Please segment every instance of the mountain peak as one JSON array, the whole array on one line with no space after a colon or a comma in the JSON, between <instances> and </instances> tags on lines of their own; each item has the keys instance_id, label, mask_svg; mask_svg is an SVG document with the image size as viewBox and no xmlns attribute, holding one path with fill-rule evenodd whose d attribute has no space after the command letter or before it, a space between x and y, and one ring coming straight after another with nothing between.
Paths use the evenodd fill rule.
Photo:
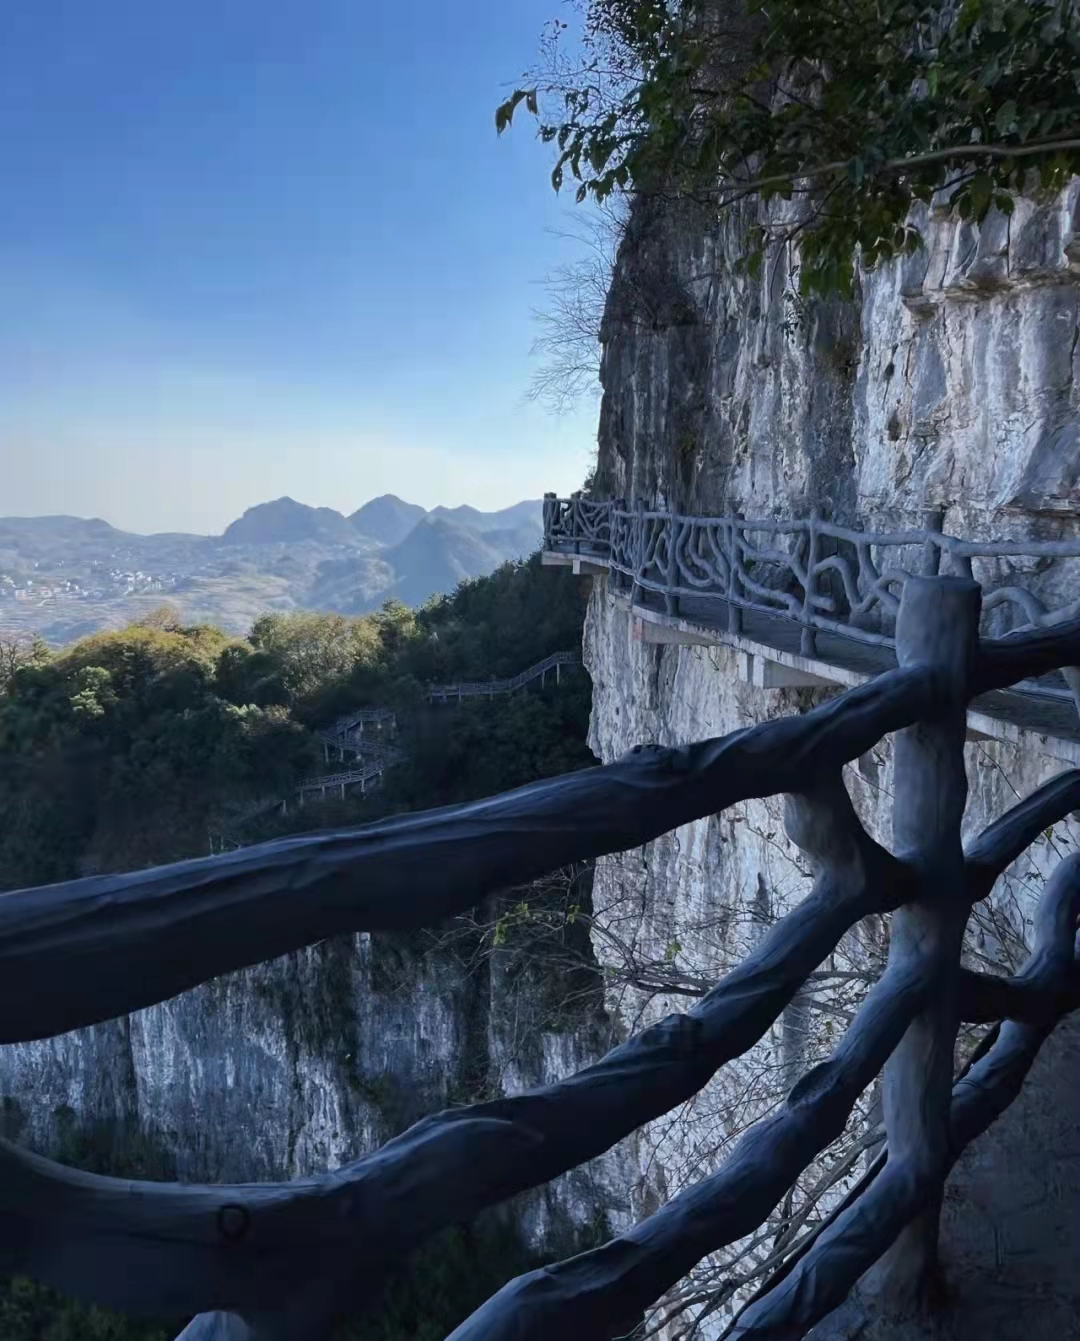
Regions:
<instances>
[{"instance_id":1,"label":"mountain peak","mask_svg":"<svg viewBox=\"0 0 1080 1341\"><path fill-rule=\"evenodd\" d=\"M356 532L386 546L398 545L427 514L421 506L407 502L392 494L385 494L366 503L347 519Z\"/></svg>"},{"instance_id":2,"label":"mountain peak","mask_svg":"<svg viewBox=\"0 0 1080 1341\"><path fill-rule=\"evenodd\" d=\"M222 538L224 544L253 545L314 541L325 544L355 544L356 536L346 518L334 509L323 507L311 507L287 496L246 509L242 517L227 526Z\"/></svg>"}]
</instances>

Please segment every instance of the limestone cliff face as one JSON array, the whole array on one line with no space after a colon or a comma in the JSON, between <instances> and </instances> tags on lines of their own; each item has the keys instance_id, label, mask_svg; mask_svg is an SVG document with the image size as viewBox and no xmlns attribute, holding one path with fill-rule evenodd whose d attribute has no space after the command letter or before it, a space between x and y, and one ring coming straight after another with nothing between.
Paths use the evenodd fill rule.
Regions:
<instances>
[{"instance_id":1,"label":"limestone cliff face","mask_svg":"<svg viewBox=\"0 0 1080 1341\"><path fill-rule=\"evenodd\" d=\"M717 222L663 205L638 209L624 243L606 317L600 464L602 482L619 496L659 497L682 509L704 512L742 508L749 517L821 507L837 521L858 517L915 521L924 509L945 510L945 529L969 533L1006 522L1018 533L1074 523L1080 513L1080 447L1077 333L1080 298L1080 183L1046 203L1020 202L1012 218L991 214L982 229L929 215L921 220L926 247L912 257L862 276L857 303L803 303L797 293L797 257L782 247L766 260L759 280L738 271L748 218L734 210Z\"/></svg>"},{"instance_id":2,"label":"limestone cliff face","mask_svg":"<svg viewBox=\"0 0 1080 1341\"><path fill-rule=\"evenodd\" d=\"M815 505L833 520L917 524L926 510L945 512L945 530L964 535L1073 536L1080 524L1080 253L1077 242L1080 183L1050 203L1022 203L1011 220L991 216L982 230L924 217L925 251L862 277L857 302L804 304L796 297L791 257L781 250L754 281L737 270L747 219L732 213L717 221L659 206L638 207L623 245L606 317L598 491L631 499L641 497L699 515L741 509L746 516L805 516ZM806 866L784 835L779 803L744 804L599 865L594 894L598 920L616 934L595 941L613 984L608 1006L628 1027L685 1006L687 988L713 981L810 888ZM1074 1133L1080 1116L1080 1031L1066 1025L1048 1048L1022 1099L956 1170L947 1201L945 1244L951 1279L967 1307L958 1337L1056 1336L1080 1303L1070 1267L1080 1242L1080 1182ZM636 641L628 607L596 578L586 628L586 661L595 685L591 747L605 761L644 741L677 745L812 707L824 691L756 689L739 681L734 651L721 647L656 646ZM658 1123L640 1139L633 1210L638 1215L716 1166L741 1128L772 1106L805 1064L826 1052L885 949L882 926L857 927L753 1055L727 1070L673 1121ZM1046 837L1007 875L972 925L972 960L1013 965L1023 958L1035 902L1054 863L1080 841L1080 829L1070 821ZM1065 766L1049 741L1030 734L1018 746L982 740L968 744L971 833ZM891 749L888 741L847 769L848 788L872 834L890 841ZM866 1321L855 1307L814 1335L853 1336ZM730 1280L768 1253L768 1245L716 1273ZM838 1172L834 1198L863 1166ZM870 1094L860 1117L873 1122L875 1095Z\"/></svg>"},{"instance_id":3,"label":"limestone cliff face","mask_svg":"<svg viewBox=\"0 0 1080 1341\"><path fill-rule=\"evenodd\" d=\"M33 1044L0 1047L0 1113L5 1135L72 1162L188 1181L282 1180L337 1167L369 1151L425 1114L475 1098L516 1091L578 1070L603 1050L607 1030L595 992L567 1008L550 983L517 972L510 951L474 958L466 938L356 936L327 942L280 960L225 977L125 1019ZM566 1246L603 1216L612 1195L597 1172L586 1168L519 1202L516 1218L531 1244Z\"/></svg>"}]
</instances>

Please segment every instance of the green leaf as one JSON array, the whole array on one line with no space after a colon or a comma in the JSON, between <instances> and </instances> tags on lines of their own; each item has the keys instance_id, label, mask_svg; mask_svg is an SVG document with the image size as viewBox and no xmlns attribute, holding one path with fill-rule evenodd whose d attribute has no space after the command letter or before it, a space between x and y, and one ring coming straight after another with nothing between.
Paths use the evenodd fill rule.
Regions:
<instances>
[{"instance_id":1,"label":"green leaf","mask_svg":"<svg viewBox=\"0 0 1080 1341\"><path fill-rule=\"evenodd\" d=\"M1002 104L995 117L994 123L998 131L1004 135L1009 133L1015 125L1017 116L1017 103L1011 99Z\"/></svg>"},{"instance_id":2,"label":"green leaf","mask_svg":"<svg viewBox=\"0 0 1080 1341\"><path fill-rule=\"evenodd\" d=\"M522 101L526 101L530 111L536 112L536 90L531 90L518 89L503 103L497 109L495 115L496 132L501 135L511 124L515 111Z\"/></svg>"},{"instance_id":3,"label":"green leaf","mask_svg":"<svg viewBox=\"0 0 1080 1341\"><path fill-rule=\"evenodd\" d=\"M993 181L987 173L981 171L971 182L968 188L970 200L971 212L977 222L982 222L990 208L993 196Z\"/></svg>"}]
</instances>

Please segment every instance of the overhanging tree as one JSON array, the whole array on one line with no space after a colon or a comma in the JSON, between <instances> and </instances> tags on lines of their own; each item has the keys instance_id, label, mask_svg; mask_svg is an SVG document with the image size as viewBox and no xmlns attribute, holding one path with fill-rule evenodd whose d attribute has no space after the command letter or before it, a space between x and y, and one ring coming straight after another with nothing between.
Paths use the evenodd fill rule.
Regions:
<instances>
[{"instance_id":1,"label":"overhanging tree","mask_svg":"<svg viewBox=\"0 0 1080 1341\"><path fill-rule=\"evenodd\" d=\"M1080 8L1070 0L586 0L579 34L556 22L548 36L543 64L497 109L496 126L502 132L522 107L538 117L540 137L557 149L553 185L574 184L578 200L604 200L617 191L684 194L723 206L751 194L802 201L786 234L800 237L802 291L851 293L854 257L869 266L920 246L912 207L936 199L961 218L981 221L993 206L1010 214L1017 191L1058 189L1080 166ZM763 230L749 264L759 266L769 234Z\"/></svg>"}]
</instances>

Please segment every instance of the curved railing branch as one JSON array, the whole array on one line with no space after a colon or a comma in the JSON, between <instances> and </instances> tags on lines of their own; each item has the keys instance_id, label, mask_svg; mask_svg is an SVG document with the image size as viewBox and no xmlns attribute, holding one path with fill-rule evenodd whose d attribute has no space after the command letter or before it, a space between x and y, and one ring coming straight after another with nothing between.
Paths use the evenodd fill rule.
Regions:
<instances>
[{"instance_id":1,"label":"curved railing branch","mask_svg":"<svg viewBox=\"0 0 1080 1341\"><path fill-rule=\"evenodd\" d=\"M709 1253L735 1241L755 1229L811 1160L841 1134L853 1105L891 1053L935 986L935 966L924 963L887 970L865 999L847 1033L828 1061L810 1071L792 1092L780 1112L753 1125L717 1172L677 1196L658 1212L600 1248L512 1280L452 1333L448 1341L545 1341L552 1336L587 1338L623 1336L635 1326L644 1310Z\"/></svg>"},{"instance_id":2,"label":"curved railing branch","mask_svg":"<svg viewBox=\"0 0 1080 1341\"><path fill-rule=\"evenodd\" d=\"M223 973L282 955L337 933L426 927L472 906L485 894L538 877L554 867L633 847L741 800L796 789L865 752L882 736L934 710L944 691L930 668L920 667L880 677L800 717L776 720L682 749L640 748L614 763L559 777L476 803L406 816L352 830L321 832L248 847L236 852L118 876L101 876L0 895L0 1044L41 1038L145 1008Z\"/></svg>"},{"instance_id":3,"label":"curved railing branch","mask_svg":"<svg viewBox=\"0 0 1080 1341\"><path fill-rule=\"evenodd\" d=\"M1080 617L1075 617L1047 628L1022 631L982 643L972 685L976 694L1007 688L1025 679L1037 677L1065 667L1080 665Z\"/></svg>"},{"instance_id":4,"label":"curved railing branch","mask_svg":"<svg viewBox=\"0 0 1080 1341\"><path fill-rule=\"evenodd\" d=\"M880 1175L828 1229L776 1287L745 1311L729 1335L741 1341L795 1341L842 1302L861 1275L879 1259L912 1219L939 1197L942 1184L935 1170L926 1170L916 1158L899 1159L892 1152ZM1041 1046L1057 1021L1047 1019L1038 1025L1006 1022L988 1053L952 1088L950 1134L946 1173L962 1152L1014 1099ZM1079 854L1061 863L1042 898L1035 931L1035 948L1020 976L1030 990L1051 994L1064 989L1075 972L1076 925L1080 907L1080 858Z\"/></svg>"},{"instance_id":5,"label":"curved railing branch","mask_svg":"<svg viewBox=\"0 0 1080 1341\"><path fill-rule=\"evenodd\" d=\"M1046 830L1080 808L1080 770L1069 770L1058 775L1038 788L986 828L966 849L966 867L971 903L979 901L988 895L998 877Z\"/></svg>"},{"instance_id":6,"label":"curved railing branch","mask_svg":"<svg viewBox=\"0 0 1080 1341\"><path fill-rule=\"evenodd\" d=\"M493 1118L472 1117L454 1121L422 1123L364 1160L318 1177L285 1184L218 1186L138 1183L77 1172L0 1141L0 1272L30 1276L72 1295L135 1313L179 1314L221 1309L251 1317L289 1315L299 1299L305 1301L310 1336L318 1335L310 1314L311 1301L322 1297L328 1322L342 1282L372 1289L368 1304L377 1299L381 1272L454 1218L449 1207L466 1220L480 1210L469 1152L480 1133L492 1165L508 1171L507 1196L541 1143L527 1128ZM363 1281L357 1282L357 1249L363 1249ZM428 1195L437 1180L440 1198Z\"/></svg>"},{"instance_id":7,"label":"curved railing branch","mask_svg":"<svg viewBox=\"0 0 1080 1341\"><path fill-rule=\"evenodd\" d=\"M178 1198L176 1189L86 1178L31 1156L27 1166L15 1148L0 1149L0 1176L10 1174L0 1207L30 1231L37 1207L64 1208L51 1237L16 1235L38 1245L35 1256L14 1265L73 1293L86 1289L86 1274L70 1271L92 1248L85 1237L65 1231L72 1215L89 1224L96 1198L108 1212L96 1225L95 1261L114 1284L107 1302L133 1309L155 1297L159 1313L186 1307L251 1309L261 1260L287 1298L299 1287L296 1271L279 1280L279 1258L287 1254L290 1236L303 1257L314 1205L325 1204L337 1228L325 1244L317 1274L324 1297L341 1302L355 1276L344 1242L365 1259L365 1285L374 1292L380 1272L440 1228L594 1158L639 1127L693 1096L721 1066L758 1042L807 978L861 917L895 908L911 893L910 871L867 837L836 774L817 794L788 798L788 825L797 841L805 841L822 870L809 898L772 928L757 948L687 1014L669 1016L575 1076L537 1091L428 1118L380 1150L322 1179L273 1187L190 1187ZM224 1238L191 1233L184 1225L219 1221L231 1208L260 1250L251 1264ZM142 1276L130 1292L116 1283L127 1271L129 1249L150 1224L158 1225L156 1256L144 1264L159 1286ZM172 1281L174 1259L185 1265L194 1256L201 1264L181 1300ZM227 1297L217 1294L235 1259L252 1278L247 1286L233 1274ZM467 1194L446 1171L450 1157L470 1171ZM410 1201L423 1201L424 1215L402 1213L401 1182L408 1181ZM351 1212L353 1194L363 1200L363 1215ZM395 1219L394 1236L381 1230L385 1218ZM310 1261L295 1269L314 1271Z\"/></svg>"},{"instance_id":8,"label":"curved railing branch","mask_svg":"<svg viewBox=\"0 0 1080 1341\"><path fill-rule=\"evenodd\" d=\"M1050 988L1042 987L1022 977L1005 977L968 970L961 970L960 1003L961 1018L967 1023L986 1023L1004 1020L1037 1025L1058 1021L1080 1005L1080 974L1072 973L1067 980Z\"/></svg>"}]
</instances>

